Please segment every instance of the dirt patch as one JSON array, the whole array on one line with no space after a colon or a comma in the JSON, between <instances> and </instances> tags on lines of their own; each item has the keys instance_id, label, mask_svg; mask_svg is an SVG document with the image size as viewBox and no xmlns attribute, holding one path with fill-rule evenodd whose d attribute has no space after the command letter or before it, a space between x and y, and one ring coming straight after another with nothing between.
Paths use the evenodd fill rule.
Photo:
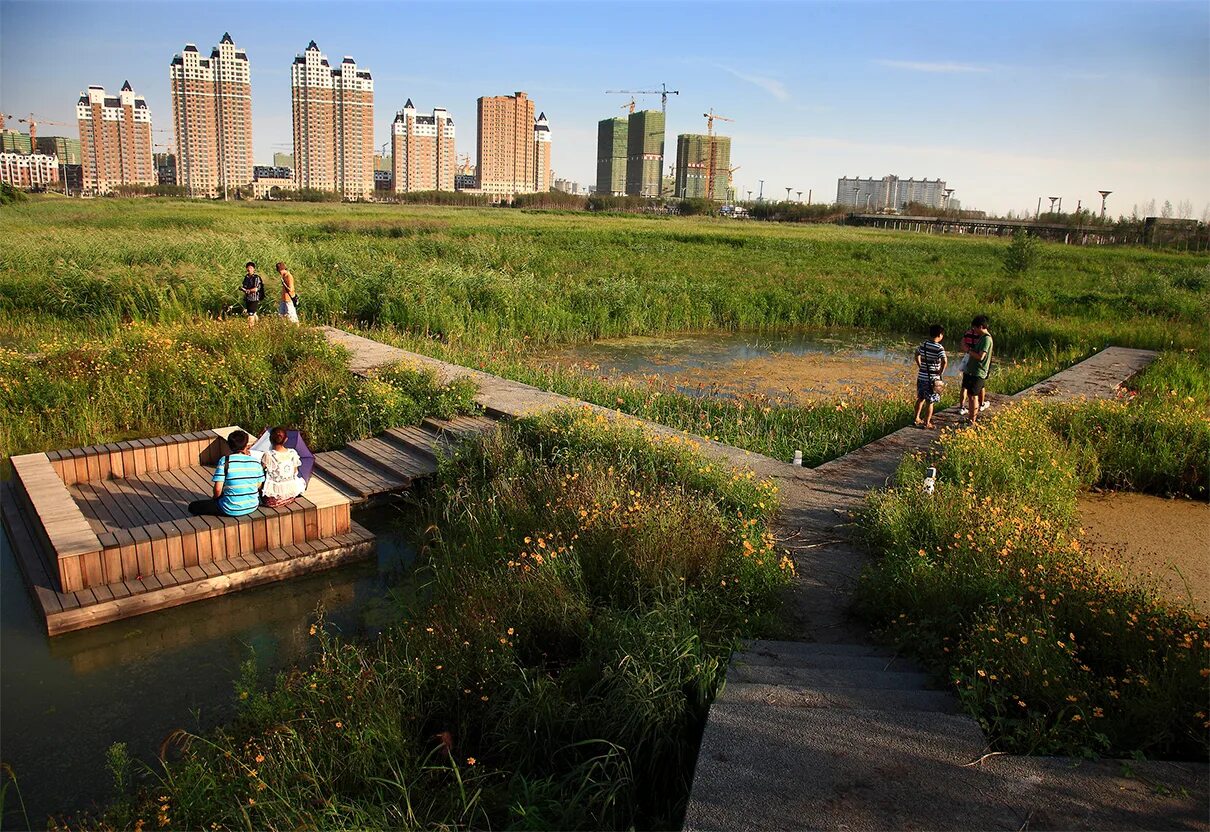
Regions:
<instances>
[{"instance_id":1,"label":"dirt patch","mask_svg":"<svg viewBox=\"0 0 1210 832\"><path fill-rule=\"evenodd\" d=\"M1079 511L1088 550L1108 565L1119 567L1130 574L1155 580L1162 595L1175 602L1194 605L1201 613L1210 614L1210 504L1189 500L1169 499L1127 492L1088 495L1081 500Z\"/></svg>"}]
</instances>

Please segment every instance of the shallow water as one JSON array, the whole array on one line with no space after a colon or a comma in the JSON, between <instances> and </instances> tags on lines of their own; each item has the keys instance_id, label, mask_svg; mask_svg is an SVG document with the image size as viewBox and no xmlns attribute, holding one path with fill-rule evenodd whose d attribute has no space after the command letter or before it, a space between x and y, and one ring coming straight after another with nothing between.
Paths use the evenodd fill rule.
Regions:
<instances>
[{"instance_id":1,"label":"shallow water","mask_svg":"<svg viewBox=\"0 0 1210 832\"><path fill-rule=\"evenodd\" d=\"M1192 607L1210 616L1210 504L1201 501L1165 498L1129 492L1084 495L1080 502L1079 514L1088 550L1101 562L1122 573L1153 583L1161 596L1173 603Z\"/></svg>"},{"instance_id":2,"label":"shallow water","mask_svg":"<svg viewBox=\"0 0 1210 832\"><path fill-rule=\"evenodd\" d=\"M48 813L82 809L109 796L110 780L104 754L111 743L122 740L139 759L153 760L164 737L175 728L206 729L234 715L234 685L241 663L254 656L262 678L303 658L314 642L307 633L318 606L323 605L329 622L348 635L376 632L392 615L391 591L406 591L414 553L410 546L410 517L391 507L355 514L355 520L378 535L377 558L339 568L56 637L46 636L6 537L0 532L0 757L15 773L30 821L28 825L10 788L3 820L4 828L43 828Z\"/></svg>"},{"instance_id":3,"label":"shallow water","mask_svg":"<svg viewBox=\"0 0 1210 832\"><path fill-rule=\"evenodd\" d=\"M628 379L666 386L691 395L762 395L793 401L844 395L859 396L914 395L914 351L918 343L861 330L840 329L766 333L725 332L609 339L555 349L537 356L536 361L615 379ZM960 335L954 343L944 344L951 353L946 376L956 378Z\"/></svg>"}]
</instances>

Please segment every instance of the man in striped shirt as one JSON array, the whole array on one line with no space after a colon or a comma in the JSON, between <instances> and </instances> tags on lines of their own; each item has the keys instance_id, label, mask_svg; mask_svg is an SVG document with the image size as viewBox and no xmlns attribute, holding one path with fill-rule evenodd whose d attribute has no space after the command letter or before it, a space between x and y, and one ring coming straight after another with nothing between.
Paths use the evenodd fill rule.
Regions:
<instances>
[{"instance_id":1,"label":"man in striped shirt","mask_svg":"<svg viewBox=\"0 0 1210 832\"><path fill-rule=\"evenodd\" d=\"M259 459L246 453L249 439L247 433L241 430L235 430L226 438L231 452L218 461L212 480L213 486L213 499L193 501L188 508L193 515L212 515L241 516L252 513L258 508L261 489L265 481L265 471Z\"/></svg>"},{"instance_id":2,"label":"man in striped shirt","mask_svg":"<svg viewBox=\"0 0 1210 832\"><path fill-rule=\"evenodd\" d=\"M918 368L917 381L917 397L914 420L916 426L931 429L935 427L933 420L934 405L940 401L941 377L947 367L948 361L945 351L941 344L944 337L944 328L939 323L930 327L928 340L921 343L915 354L915 362ZM927 403L927 410L924 420L921 416Z\"/></svg>"}]
</instances>

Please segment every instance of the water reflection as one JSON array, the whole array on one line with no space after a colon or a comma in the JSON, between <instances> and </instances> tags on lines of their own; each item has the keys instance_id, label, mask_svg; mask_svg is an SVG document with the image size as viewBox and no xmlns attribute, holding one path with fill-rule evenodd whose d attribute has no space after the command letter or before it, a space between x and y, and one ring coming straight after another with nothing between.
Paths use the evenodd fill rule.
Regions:
<instances>
[{"instance_id":1,"label":"water reflection","mask_svg":"<svg viewBox=\"0 0 1210 832\"><path fill-rule=\"evenodd\" d=\"M0 534L0 757L15 771L32 827L43 828L48 813L83 808L108 796L109 778L104 766L105 749L114 741L126 741L134 755L151 760L164 736L175 728L206 729L233 715L233 687L241 663L254 655L261 671L268 674L303 658L313 643L307 633L318 605L324 608L329 621L347 635L370 635L397 613L392 593L407 592L412 559L410 515L396 507L358 513L354 518L379 536L376 559L49 639L30 601L7 538ZM4 828L24 828L27 824L11 792L5 805Z\"/></svg>"}]
</instances>

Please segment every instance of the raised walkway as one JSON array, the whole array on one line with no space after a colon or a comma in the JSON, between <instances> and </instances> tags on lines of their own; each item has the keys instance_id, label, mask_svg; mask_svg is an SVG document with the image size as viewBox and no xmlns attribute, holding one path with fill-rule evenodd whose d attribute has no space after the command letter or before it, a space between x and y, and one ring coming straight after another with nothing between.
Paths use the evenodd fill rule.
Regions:
<instances>
[{"instance_id":1,"label":"raised walkway","mask_svg":"<svg viewBox=\"0 0 1210 832\"><path fill-rule=\"evenodd\" d=\"M694 436L703 454L775 480L779 487L778 535L795 559L798 576L789 597L789 628L800 640L756 643L732 660L725 689L710 711L685 820L686 829L1012 829L1035 828L1108 829L1207 828L1206 766L1170 763L1131 763L1132 777L1118 760L1093 763L1061 759L985 755L987 745L976 721L959 712L957 700L949 691L930 690L926 675L869 642L864 628L847 615L854 585L869 556L855 536L850 516L871 489L885 486L906 453L926 449L937 434L908 427L812 470ZM469 377L479 386L478 402L492 417L521 417L574 405L636 422L653 435L687 435L672 428L509 380L382 344L335 328L324 329L329 340L350 350L350 367L361 374L397 362L430 369L443 381ZM1015 396L993 396L993 410L1024 397L1109 397L1155 358L1150 351L1109 348ZM952 409L936 416L941 426L954 425L958 414Z\"/></svg>"}]
</instances>

